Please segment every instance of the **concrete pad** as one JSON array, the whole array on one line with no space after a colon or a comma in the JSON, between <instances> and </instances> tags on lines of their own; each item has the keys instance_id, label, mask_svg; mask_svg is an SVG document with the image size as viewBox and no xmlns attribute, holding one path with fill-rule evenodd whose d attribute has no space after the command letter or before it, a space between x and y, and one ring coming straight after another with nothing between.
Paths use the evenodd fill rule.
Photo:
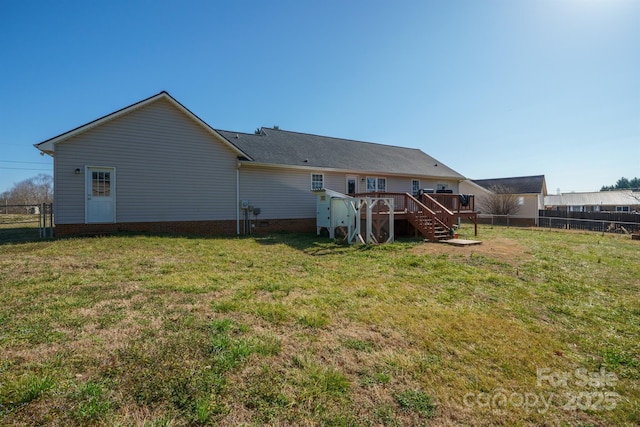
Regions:
<instances>
[{"instance_id":1,"label":"concrete pad","mask_svg":"<svg viewBox=\"0 0 640 427\"><path fill-rule=\"evenodd\" d=\"M462 239L449 239L447 240L442 240L443 243L446 243L451 245L460 246L465 246L478 245L482 243L481 241Z\"/></svg>"}]
</instances>

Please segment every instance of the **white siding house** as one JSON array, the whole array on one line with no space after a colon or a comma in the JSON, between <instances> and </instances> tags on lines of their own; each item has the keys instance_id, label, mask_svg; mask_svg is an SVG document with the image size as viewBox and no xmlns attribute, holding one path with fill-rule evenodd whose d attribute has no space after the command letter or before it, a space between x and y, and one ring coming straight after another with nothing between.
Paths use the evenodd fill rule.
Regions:
<instances>
[{"instance_id":1,"label":"white siding house","mask_svg":"<svg viewBox=\"0 0 640 427\"><path fill-rule=\"evenodd\" d=\"M443 185L456 192L463 176L419 150L263 128L260 134L238 133L213 129L164 91L156 95L36 145L39 150L54 157L54 209L57 235L112 232L120 230L137 231L160 231L213 234L239 234L244 213L240 201L245 200L261 212L253 218L257 230L313 231L315 227L316 205L311 189L316 185L341 192L366 192L368 184L378 191L411 193L416 187L433 188Z\"/></svg>"},{"instance_id":2,"label":"white siding house","mask_svg":"<svg viewBox=\"0 0 640 427\"><path fill-rule=\"evenodd\" d=\"M475 206L479 213L489 215L497 213L487 211L488 200L500 193L507 194L517 202L517 212L510 214L513 223L527 225L533 225L537 224L539 214L539 210L544 209L544 199L547 194L546 183L544 175L531 176L500 178L476 180L466 180L460 183L460 192L466 194L471 194L475 195Z\"/></svg>"}]
</instances>

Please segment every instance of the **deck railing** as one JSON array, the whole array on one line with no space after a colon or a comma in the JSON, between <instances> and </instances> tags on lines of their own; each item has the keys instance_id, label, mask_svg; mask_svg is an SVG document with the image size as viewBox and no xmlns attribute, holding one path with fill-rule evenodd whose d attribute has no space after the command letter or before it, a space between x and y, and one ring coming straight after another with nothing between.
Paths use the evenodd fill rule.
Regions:
<instances>
[{"instance_id":1,"label":"deck railing","mask_svg":"<svg viewBox=\"0 0 640 427\"><path fill-rule=\"evenodd\" d=\"M430 224L426 229L422 228L428 233L428 238L435 241L435 232L437 227L448 232L453 226L453 217L448 214L445 209L437 211L421 202L421 201L409 194L405 192L405 201L407 205L407 211L409 215L414 221L414 226L419 225L422 216L430 219Z\"/></svg>"},{"instance_id":2,"label":"deck railing","mask_svg":"<svg viewBox=\"0 0 640 427\"><path fill-rule=\"evenodd\" d=\"M375 192L369 192L365 193L361 193L351 194L351 196L357 197L392 198L394 202L394 211L397 213L406 213L407 208L406 197L406 193Z\"/></svg>"},{"instance_id":3,"label":"deck railing","mask_svg":"<svg viewBox=\"0 0 640 427\"><path fill-rule=\"evenodd\" d=\"M453 227L454 213L434 198L433 198L428 194L423 194L420 201L432 211L436 217L441 222L449 229Z\"/></svg>"},{"instance_id":4,"label":"deck railing","mask_svg":"<svg viewBox=\"0 0 640 427\"><path fill-rule=\"evenodd\" d=\"M407 214L410 222L424 234L428 238L433 240L435 237L435 227L449 231L453 226L454 213L449 210L434 199L428 198L422 201L408 193L371 192L354 194L355 197L377 197L392 198L394 201L394 211L399 214ZM424 221L424 219L429 219L430 221Z\"/></svg>"},{"instance_id":5,"label":"deck railing","mask_svg":"<svg viewBox=\"0 0 640 427\"><path fill-rule=\"evenodd\" d=\"M426 196L435 199L439 203L454 213L467 212L471 212L475 211L475 199L474 195L464 195L441 193L434 193L430 194L423 194L423 198Z\"/></svg>"}]
</instances>

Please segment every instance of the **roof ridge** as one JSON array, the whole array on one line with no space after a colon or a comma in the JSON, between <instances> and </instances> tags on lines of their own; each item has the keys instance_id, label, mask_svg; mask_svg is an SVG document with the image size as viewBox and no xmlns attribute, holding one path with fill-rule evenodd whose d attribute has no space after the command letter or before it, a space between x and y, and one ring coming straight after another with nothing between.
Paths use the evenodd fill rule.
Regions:
<instances>
[{"instance_id":1,"label":"roof ridge","mask_svg":"<svg viewBox=\"0 0 640 427\"><path fill-rule=\"evenodd\" d=\"M280 132L284 132L292 134L303 135L315 137L324 138L335 140L351 142L357 143L370 144L378 146L383 146L395 148L399 148L407 150L422 151L418 148L409 147L405 147L397 145L386 144L368 141L366 141L348 138L343 138L330 136L311 133L296 131L294 131L261 127L261 129L265 129L271 131Z\"/></svg>"},{"instance_id":2,"label":"roof ridge","mask_svg":"<svg viewBox=\"0 0 640 427\"><path fill-rule=\"evenodd\" d=\"M537 175L517 176L512 177L492 178L472 179L470 180L474 181L478 181L499 180L514 179L535 178L544 178L545 176L544 174L541 174Z\"/></svg>"},{"instance_id":3,"label":"roof ridge","mask_svg":"<svg viewBox=\"0 0 640 427\"><path fill-rule=\"evenodd\" d=\"M237 131L233 130L224 129L214 128L215 131L222 132L240 134L244 135L253 136L263 136L262 134L258 134L246 132Z\"/></svg>"}]
</instances>

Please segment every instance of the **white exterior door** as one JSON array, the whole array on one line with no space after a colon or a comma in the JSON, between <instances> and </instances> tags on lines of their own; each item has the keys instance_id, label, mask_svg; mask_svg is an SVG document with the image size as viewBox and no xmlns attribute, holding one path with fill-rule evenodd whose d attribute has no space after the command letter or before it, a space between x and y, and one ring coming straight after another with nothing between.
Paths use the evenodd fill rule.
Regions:
<instances>
[{"instance_id":1,"label":"white exterior door","mask_svg":"<svg viewBox=\"0 0 640 427\"><path fill-rule=\"evenodd\" d=\"M86 180L86 223L111 223L115 222L115 168L103 167L87 167Z\"/></svg>"}]
</instances>

